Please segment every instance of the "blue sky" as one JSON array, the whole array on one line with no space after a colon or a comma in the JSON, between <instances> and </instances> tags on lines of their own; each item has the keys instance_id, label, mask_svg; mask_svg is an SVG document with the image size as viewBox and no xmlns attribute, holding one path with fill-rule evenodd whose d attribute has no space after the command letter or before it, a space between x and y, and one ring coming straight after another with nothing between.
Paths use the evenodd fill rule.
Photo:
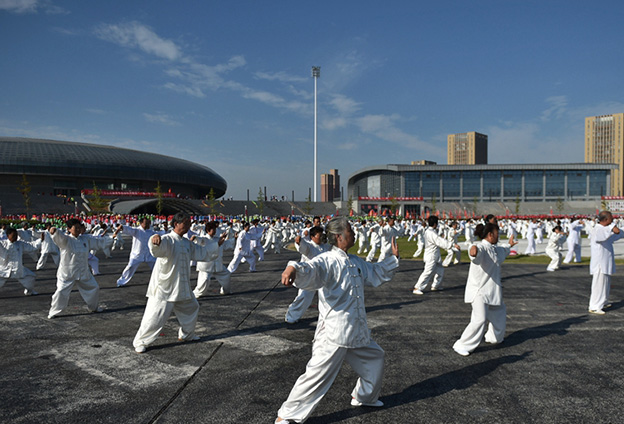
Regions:
<instances>
[{"instance_id":1,"label":"blue sky","mask_svg":"<svg viewBox=\"0 0 624 424\"><path fill-rule=\"evenodd\" d=\"M348 177L362 167L424 159L446 163L446 135L476 130L489 136L489 163L539 163L584 162L584 117L624 112L624 53L621 44L624 3L616 1L590 3L578 1L325 1L118 1L0 0L0 135L43 138L111 145L171 155L209 166L228 181L227 197L245 199L248 188L253 199L262 185L269 194L304 199L313 183L313 83L310 66L322 66L318 87L318 174L338 168L345 188Z\"/></svg>"}]
</instances>

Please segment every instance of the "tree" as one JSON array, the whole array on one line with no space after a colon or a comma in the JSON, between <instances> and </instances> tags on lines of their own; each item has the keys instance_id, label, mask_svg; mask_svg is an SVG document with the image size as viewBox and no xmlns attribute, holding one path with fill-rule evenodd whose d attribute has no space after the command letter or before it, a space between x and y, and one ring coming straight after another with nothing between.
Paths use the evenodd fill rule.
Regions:
<instances>
[{"instance_id":1,"label":"tree","mask_svg":"<svg viewBox=\"0 0 624 424\"><path fill-rule=\"evenodd\" d=\"M434 213L436 212L436 204L437 202L435 194L432 194L431 202L432 206L431 210L433 214Z\"/></svg>"},{"instance_id":2,"label":"tree","mask_svg":"<svg viewBox=\"0 0 624 424\"><path fill-rule=\"evenodd\" d=\"M256 205L259 211L259 215L263 216L264 206L265 206L264 201L265 197L261 187L260 186L257 200L257 201Z\"/></svg>"},{"instance_id":3,"label":"tree","mask_svg":"<svg viewBox=\"0 0 624 424\"><path fill-rule=\"evenodd\" d=\"M473 201L473 207L472 207L474 215L478 215L478 200L477 196L474 196Z\"/></svg>"},{"instance_id":4,"label":"tree","mask_svg":"<svg viewBox=\"0 0 624 424\"><path fill-rule=\"evenodd\" d=\"M158 215L162 214L164 200L163 193L160 182L159 180L155 190L157 202L156 204L156 208Z\"/></svg>"},{"instance_id":5,"label":"tree","mask_svg":"<svg viewBox=\"0 0 624 424\"><path fill-rule=\"evenodd\" d=\"M29 182L27 179L25 174L23 174L21 182L18 187L18 191L20 191L23 197L24 204L26 211L27 219L29 219L30 215L31 200L30 197L31 187Z\"/></svg>"},{"instance_id":6,"label":"tree","mask_svg":"<svg viewBox=\"0 0 624 424\"><path fill-rule=\"evenodd\" d=\"M390 199L391 204L390 207L391 211L393 216L396 215L396 212L399 206L399 203L395 196L392 196Z\"/></svg>"},{"instance_id":7,"label":"tree","mask_svg":"<svg viewBox=\"0 0 624 424\"><path fill-rule=\"evenodd\" d=\"M211 215L215 215L216 213L216 206L218 202L216 199L215 194L214 188L211 188L207 196L208 205L209 211Z\"/></svg>"},{"instance_id":8,"label":"tree","mask_svg":"<svg viewBox=\"0 0 624 424\"><path fill-rule=\"evenodd\" d=\"M93 185L93 190L92 197L89 202L90 207L93 212L104 211L106 209L108 202L101 197L101 193L94 180Z\"/></svg>"},{"instance_id":9,"label":"tree","mask_svg":"<svg viewBox=\"0 0 624 424\"><path fill-rule=\"evenodd\" d=\"M351 196L349 196L347 203L348 214L350 214L352 212L353 208L353 197Z\"/></svg>"},{"instance_id":10,"label":"tree","mask_svg":"<svg viewBox=\"0 0 624 424\"><path fill-rule=\"evenodd\" d=\"M556 209L559 213L560 214L563 212L564 208L564 202L562 198L558 196L556 204Z\"/></svg>"},{"instance_id":11,"label":"tree","mask_svg":"<svg viewBox=\"0 0 624 424\"><path fill-rule=\"evenodd\" d=\"M519 196L517 196L515 200L515 214L518 215L520 211L520 204L521 202Z\"/></svg>"}]
</instances>

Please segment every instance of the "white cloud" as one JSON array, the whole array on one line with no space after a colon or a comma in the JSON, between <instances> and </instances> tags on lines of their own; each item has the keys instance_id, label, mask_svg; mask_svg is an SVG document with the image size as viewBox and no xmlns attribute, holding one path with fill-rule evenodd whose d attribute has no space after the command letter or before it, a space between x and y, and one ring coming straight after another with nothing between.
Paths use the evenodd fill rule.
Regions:
<instances>
[{"instance_id":1,"label":"white cloud","mask_svg":"<svg viewBox=\"0 0 624 424\"><path fill-rule=\"evenodd\" d=\"M361 108L361 104L352 99L340 94L332 95L332 98L329 103L339 114L344 115L351 115L360 110Z\"/></svg>"},{"instance_id":2,"label":"white cloud","mask_svg":"<svg viewBox=\"0 0 624 424\"><path fill-rule=\"evenodd\" d=\"M170 126L178 126L181 124L176 121L166 114L161 112L154 113L156 114L143 113L144 118L149 122L154 123L158 123Z\"/></svg>"},{"instance_id":3,"label":"white cloud","mask_svg":"<svg viewBox=\"0 0 624 424\"><path fill-rule=\"evenodd\" d=\"M544 111L541 116L541 121L548 121L552 119L552 118L557 119L562 118L567 111L568 100L567 97L562 95L563 96L556 96L550 97L546 99L546 103L550 104L550 107Z\"/></svg>"},{"instance_id":4,"label":"white cloud","mask_svg":"<svg viewBox=\"0 0 624 424\"><path fill-rule=\"evenodd\" d=\"M411 149L417 149L421 150L425 153L437 155L441 155L446 146L443 149L424 142L414 135L409 134L398 128L395 123L401 116L394 114L392 115L366 115L356 119L357 124L361 131L366 134L371 134L382 140L388 141L397 145Z\"/></svg>"},{"instance_id":5,"label":"white cloud","mask_svg":"<svg viewBox=\"0 0 624 424\"><path fill-rule=\"evenodd\" d=\"M146 53L154 55L160 58L172 61L181 60L182 54L179 48L173 41L164 39L160 37L150 28L137 22L129 22L120 24L102 24L95 29L95 34L101 39L115 43L125 47L138 48Z\"/></svg>"},{"instance_id":6,"label":"white cloud","mask_svg":"<svg viewBox=\"0 0 624 424\"><path fill-rule=\"evenodd\" d=\"M39 5L37 0L0 0L0 10L5 10L11 12L20 14L25 13L36 13Z\"/></svg>"},{"instance_id":7,"label":"white cloud","mask_svg":"<svg viewBox=\"0 0 624 424\"><path fill-rule=\"evenodd\" d=\"M253 75L257 78L272 81L289 82L300 83L305 82L309 79L302 77L288 74L282 70L278 72L271 73L267 72L257 72Z\"/></svg>"}]
</instances>

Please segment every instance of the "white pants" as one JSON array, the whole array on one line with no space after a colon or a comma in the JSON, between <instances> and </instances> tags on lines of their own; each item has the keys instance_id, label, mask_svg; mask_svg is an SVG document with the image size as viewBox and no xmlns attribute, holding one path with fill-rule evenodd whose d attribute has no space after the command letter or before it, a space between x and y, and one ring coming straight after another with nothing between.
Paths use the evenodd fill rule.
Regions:
<instances>
[{"instance_id":1,"label":"white pants","mask_svg":"<svg viewBox=\"0 0 624 424\"><path fill-rule=\"evenodd\" d=\"M609 295L610 291L610 280L611 276L603 273L599 271L593 275L591 288L591 292L589 304L589 310L602 310L605 305L608 304Z\"/></svg>"},{"instance_id":2,"label":"white pants","mask_svg":"<svg viewBox=\"0 0 624 424\"><path fill-rule=\"evenodd\" d=\"M199 304L195 298L188 300L173 302L169 302L152 297L148 297L148 299L140 327L134 339L133 344L135 348L148 346L158 338L168 318L173 311L180 325L178 335L178 339L185 340L191 339L194 335L199 309Z\"/></svg>"},{"instance_id":3,"label":"white pants","mask_svg":"<svg viewBox=\"0 0 624 424\"><path fill-rule=\"evenodd\" d=\"M39 258L37 262L36 269L38 270L42 269L45 265L47 261L48 257L52 257L54 264L58 267L60 256L59 252L57 252L51 251L53 252L42 253Z\"/></svg>"},{"instance_id":4,"label":"white pants","mask_svg":"<svg viewBox=\"0 0 624 424\"><path fill-rule=\"evenodd\" d=\"M299 321L311 304L314 298L316 291L311 291L299 289L297 296L289 306L285 316L285 320L290 323L294 323Z\"/></svg>"},{"instance_id":5,"label":"white pants","mask_svg":"<svg viewBox=\"0 0 624 424\"><path fill-rule=\"evenodd\" d=\"M268 251L268 249L272 247L274 252L274 253L279 254L281 251L281 247L282 241L277 239L267 239L266 243L265 243L262 247L264 251Z\"/></svg>"},{"instance_id":6,"label":"white pants","mask_svg":"<svg viewBox=\"0 0 624 424\"><path fill-rule=\"evenodd\" d=\"M424 243L419 239L417 242L417 249L413 256L414 257L419 257L422 252L424 245Z\"/></svg>"},{"instance_id":7,"label":"white pants","mask_svg":"<svg viewBox=\"0 0 624 424\"><path fill-rule=\"evenodd\" d=\"M368 246L368 240L362 237L360 237L358 242L359 246L357 253L358 255L366 251Z\"/></svg>"},{"instance_id":8,"label":"white pants","mask_svg":"<svg viewBox=\"0 0 624 424\"><path fill-rule=\"evenodd\" d=\"M88 260L88 264L91 268L94 276L99 274L99 258L93 254L89 254Z\"/></svg>"},{"instance_id":9,"label":"white pants","mask_svg":"<svg viewBox=\"0 0 624 424\"><path fill-rule=\"evenodd\" d=\"M376 253L378 246L379 248L379 243L371 243L370 246L370 250L366 258L367 263L368 262L372 262Z\"/></svg>"},{"instance_id":10,"label":"white pants","mask_svg":"<svg viewBox=\"0 0 624 424\"><path fill-rule=\"evenodd\" d=\"M381 389L384 367L384 351L372 340L368 346L357 348L346 348L328 344L322 340L316 340L313 345L311 358L306 366L306 371L297 380L288 398L282 405L277 416L292 422L302 422L307 419L330 388L339 372L342 364L346 360L359 377L351 396L364 404L377 402Z\"/></svg>"},{"instance_id":11,"label":"white pants","mask_svg":"<svg viewBox=\"0 0 624 424\"><path fill-rule=\"evenodd\" d=\"M193 292L196 298L200 297L204 295L208 292L211 277L215 276L214 277L221 286L221 293L225 294L229 294L232 292L231 287L231 274L226 268L222 271L218 272L213 272L199 271L198 274L197 285Z\"/></svg>"},{"instance_id":12,"label":"white pants","mask_svg":"<svg viewBox=\"0 0 624 424\"><path fill-rule=\"evenodd\" d=\"M503 304L499 306L489 305L485 304L481 297L477 297L472 304L472 311L471 320L459 339L453 344L454 349L472 352L479 346L485 333L485 341L489 343L499 343L503 341L506 328L506 306Z\"/></svg>"},{"instance_id":13,"label":"white pants","mask_svg":"<svg viewBox=\"0 0 624 424\"><path fill-rule=\"evenodd\" d=\"M126 285L130 280L133 276L141 263L147 263L151 270L153 270L155 264L155 261L142 261L138 259L134 258L130 258L127 266L126 266L116 284L119 287Z\"/></svg>"},{"instance_id":14,"label":"white pants","mask_svg":"<svg viewBox=\"0 0 624 424\"><path fill-rule=\"evenodd\" d=\"M443 266L450 266L452 260L454 264L458 264L460 261L460 251L454 248L452 249L447 250L447 255L443 262Z\"/></svg>"},{"instance_id":15,"label":"white pants","mask_svg":"<svg viewBox=\"0 0 624 424\"><path fill-rule=\"evenodd\" d=\"M18 279L13 271L7 278L0 277L0 288L3 287L7 279L17 279L20 284L26 289L30 291L34 291L35 275L33 272L26 268L23 268L23 276Z\"/></svg>"},{"instance_id":16,"label":"white pants","mask_svg":"<svg viewBox=\"0 0 624 424\"><path fill-rule=\"evenodd\" d=\"M85 280L80 280L66 281L57 279L57 288L52 298L51 307L49 312L49 316L54 316L59 314L67 307L72 289L76 284L80 294L90 311L94 311L98 309L99 295L99 287L93 275L91 277Z\"/></svg>"},{"instance_id":17,"label":"white pants","mask_svg":"<svg viewBox=\"0 0 624 424\"><path fill-rule=\"evenodd\" d=\"M530 255L535 254L536 250L536 242L534 236L531 236L527 239L528 243L524 253L526 255Z\"/></svg>"},{"instance_id":18,"label":"white pants","mask_svg":"<svg viewBox=\"0 0 624 424\"><path fill-rule=\"evenodd\" d=\"M551 258L551 261L547 268L548 269L555 270L559 268L561 261L562 256L560 252L559 251L547 248L546 250L546 254Z\"/></svg>"},{"instance_id":19,"label":"white pants","mask_svg":"<svg viewBox=\"0 0 624 424\"><path fill-rule=\"evenodd\" d=\"M235 272L241 262L244 258L248 262L250 267L249 271L252 272L256 271L256 259L253 253L248 256L244 256L241 250L235 251L232 259L227 268L227 270L231 273Z\"/></svg>"},{"instance_id":20,"label":"white pants","mask_svg":"<svg viewBox=\"0 0 624 424\"><path fill-rule=\"evenodd\" d=\"M433 276L432 288L438 288L441 284L443 277L444 273L444 269L441 263L434 261L425 261L424 265L424 269L417 282L414 288L422 291L426 288L432 276Z\"/></svg>"},{"instance_id":21,"label":"white pants","mask_svg":"<svg viewBox=\"0 0 624 424\"><path fill-rule=\"evenodd\" d=\"M563 262L567 264L571 262L573 258L575 263L581 262L581 248L580 244L574 244L572 245L568 244L568 251L565 258Z\"/></svg>"}]
</instances>

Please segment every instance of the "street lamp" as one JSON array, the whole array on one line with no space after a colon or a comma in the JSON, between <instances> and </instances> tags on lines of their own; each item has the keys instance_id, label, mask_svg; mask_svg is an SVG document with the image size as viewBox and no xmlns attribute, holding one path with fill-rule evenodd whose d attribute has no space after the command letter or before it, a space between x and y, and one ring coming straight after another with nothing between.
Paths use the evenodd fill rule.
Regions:
<instances>
[{"instance_id":1,"label":"street lamp","mask_svg":"<svg viewBox=\"0 0 624 424\"><path fill-rule=\"evenodd\" d=\"M318 201L317 200L317 81L320 76L320 66L312 66L312 76L314 79L314 186L314 202Z\"/></svg>"}]
</instances>

